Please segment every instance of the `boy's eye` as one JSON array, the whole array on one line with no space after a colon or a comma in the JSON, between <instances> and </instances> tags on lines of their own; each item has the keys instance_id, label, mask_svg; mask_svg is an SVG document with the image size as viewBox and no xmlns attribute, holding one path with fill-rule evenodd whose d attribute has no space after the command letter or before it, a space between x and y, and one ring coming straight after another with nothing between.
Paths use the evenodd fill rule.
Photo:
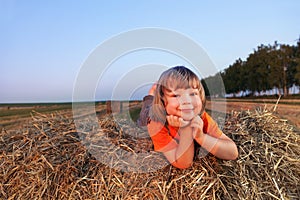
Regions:
<instances>
[{"instance_id":1,"label":"boy's eye","mask_svg":"<svg viewBox=\"0 0 300 200\"><path fill-rule=\"evenodd\" d=\"M170 97L173 97L176 98L180 96L177 94L170 94Z\"/></svg>"},{"instance_id":2,"label":"boy's eye","mask_svg":"<svg viewBox=\"0 0 300 200\"><path fill-rule=\"evenodd\" d=\"M193 92L189 95L194 96L198 95L197 94L196 92Z\"/></svg>"}]
</instances>

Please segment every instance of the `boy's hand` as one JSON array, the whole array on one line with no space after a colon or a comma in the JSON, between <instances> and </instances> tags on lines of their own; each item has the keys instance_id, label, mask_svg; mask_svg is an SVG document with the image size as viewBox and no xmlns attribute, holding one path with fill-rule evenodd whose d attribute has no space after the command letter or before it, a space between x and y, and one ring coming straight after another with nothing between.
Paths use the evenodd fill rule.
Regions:
<instances>
[{"instance_id":1,"label":"boy's hand","mask_svg":"<svg viewBox=\"0 0 300 200\"><path fill-rule=\"evenodd\" d=\"M166 117L169 125L173 126L174 127L184 127L190 124L190 121L186 121L184 120L180 117L172 115L167 115Z\"/></svg>"},{"instance_id":2,"label":"boy's hand","mask_svg":"<svg viewBox=\"0 0 300 200\"><path fill-rule=\"evenodd\" d=\"M196 140L196 138L199 139L203 134L203 121L200 116L196 116L196 117L192 119L190 127L191 126L193 129L193 136Z\"/></svg>"}]
</instances>

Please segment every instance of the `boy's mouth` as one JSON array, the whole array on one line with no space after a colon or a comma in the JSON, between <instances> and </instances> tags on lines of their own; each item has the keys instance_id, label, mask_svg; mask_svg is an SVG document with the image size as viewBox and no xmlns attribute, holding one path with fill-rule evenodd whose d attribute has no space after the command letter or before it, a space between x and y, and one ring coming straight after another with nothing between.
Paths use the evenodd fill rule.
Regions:
<instances>
[{"instance_id":1,"label":"boy's mouth","mask_svg":"<svg viewBox=\"0 0 300 200\"><path fill-rule=\"evenodd\" d=\"M193 109L191 108L187 108L183 109L181 109L179 110L183 113L189 113L193 111Z\"/></svg>"}]
</instances>

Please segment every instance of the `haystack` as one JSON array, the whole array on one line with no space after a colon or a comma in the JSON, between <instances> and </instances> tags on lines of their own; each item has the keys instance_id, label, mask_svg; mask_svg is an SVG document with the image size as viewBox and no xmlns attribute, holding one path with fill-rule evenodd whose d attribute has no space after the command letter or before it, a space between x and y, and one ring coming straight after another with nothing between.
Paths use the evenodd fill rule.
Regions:
<instances>
[{"instance_id":1,"label":"haystack","mask_svg":"<svg viewBox=\"0 0 300 200\"><path fill-rule=\"evenodd\" d=\"M152 142L146 135L145 130L141 129L121 118L116 121L109 114L99 119L99 129L93 129L87 117L85 123L85 131L78 132L72 119L59 114L44 115L37 113L33 115L31 123L25 125L18 130L2 130L0 137L0 199L299 199L300 159L299 133L285 120L280 119L267 110L261 109L251 111L233 112L227 116L223 131L236 142L239 149L239 158L234 161L226 161L218 159L209 154L203 158L199 156L195 159L193 166L184 170L177 169L168 164L161 154L153 152Z\"/></svg>"}]
</instances>

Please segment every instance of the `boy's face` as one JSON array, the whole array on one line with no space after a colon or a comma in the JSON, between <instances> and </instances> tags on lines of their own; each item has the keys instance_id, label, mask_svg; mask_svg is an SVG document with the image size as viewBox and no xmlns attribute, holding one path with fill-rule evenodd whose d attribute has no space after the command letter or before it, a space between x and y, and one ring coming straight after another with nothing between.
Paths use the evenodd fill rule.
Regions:
<instances>
[{"instance_id":1,"label":"boy's face","mask_svg":"<svg viewBox=\"0 0 300 200\"><path fill-rule=\"evenodd\" d=\"M171 89L166 89L164 92L164 99L166 111L168 115L174 115L182 118L187 121L191 121L194 117L200 113L202 106L201 98L200 97L199 90L197 89L192 88L184 89L176 89L169 88Z\"/></svg>"}]
</instances>

